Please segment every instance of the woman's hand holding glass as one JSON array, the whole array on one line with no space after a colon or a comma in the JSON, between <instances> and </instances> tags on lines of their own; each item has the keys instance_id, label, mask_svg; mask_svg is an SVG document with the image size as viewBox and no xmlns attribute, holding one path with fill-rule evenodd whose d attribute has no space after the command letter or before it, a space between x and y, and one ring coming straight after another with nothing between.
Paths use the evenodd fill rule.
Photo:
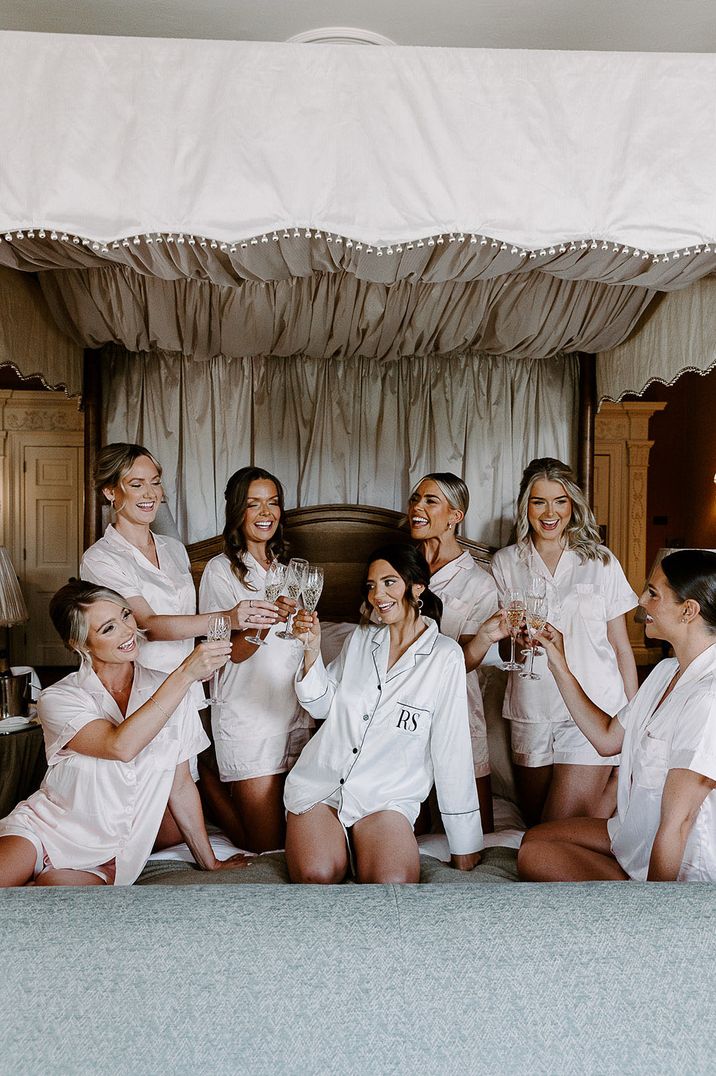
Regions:
<instances>
[{"instance_id":1,"label":"woman's hand holding glass","mask_svg":"<svg viewBox=\"0 0 716 1076\"><path fill-rule=\"evenodd\" d=\"M320 651L321 628L318 613L304 609L298 609L295 615L294 629L303 641L306 658L306 668L309 668L316 656Z\"/></svg>"},{"instance_id":2,"label":"woman's hand holding glass","mask_svg":"<svg viewBox=\"0 0 716 1076\"><path fill-rule=\"evenodd\" d=\"M206 681L227 663L231 650L231 641L227 640L207 641L199 643L185 659L182 663L181 668L193 682Z\"/></svg>"},{"instance_id":3,"label":"woman's hand holding glass","mask_svg":"<svg viewBox=\"0 0 716 1076\"><path fill-rule=\"evenodd\" d=\"M225 615L229 616L232 631L241 631L252 629L268 628L279 621L279 612L278 607L274 601L258 599L246 599L241 601Z\"/></svg>"},{"instance_id":4,"label":"woman's hand holding glass","mask_svg":"<svg viewBox=\"0 0 716 1076\"><path fill-rule=\"evenodd\" d=\"M286 566L274 559L267 570L264 582L264 590L266 601L278 609L276 605L282 590L285 586ZM246 635L246 641L257 646L266 645L265 637L270 627L263 632L257 631L252 635ZM276 617L280 619L280 610Z\"/></svg>"}]
</instances>

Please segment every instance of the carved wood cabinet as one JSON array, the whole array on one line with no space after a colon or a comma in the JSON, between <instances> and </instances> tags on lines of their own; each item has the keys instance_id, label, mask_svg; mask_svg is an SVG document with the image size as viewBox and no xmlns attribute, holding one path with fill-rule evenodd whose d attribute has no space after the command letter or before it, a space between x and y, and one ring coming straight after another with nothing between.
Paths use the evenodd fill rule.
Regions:
<instances>
[{"instance_id":1,"label":"carved wood cabinet","mask_svg":"<svg viewBox=\"0 0 716 1076\"><path fill-rule=\"evenodd\" d=\"M637 593L641 593L649 566L646 562L647 481L649 456L653 441L649 439L649 422L652 415L666 407L666 403L635 402L604 403L596 417L595 428L594 489L594 511L605 542L620 561L630 584ZM637 664L651 664L661 656L660 648L646 647L642 626L634 621L633 614L627 614L629 634Z\"/></svg>"},{"instance_id":2,"label":"carved wood cabinet","mask_svg":"<svg viewBox=\"0 0 716 1076\"><path fill-rule=\"evenodd\" d=\"M77 574L81 547L83 504L83 418L77 401L57 392L2 390L0 394L0 543L7 547L21 584L30 617L29 623L11 629L11 656L14 663L41 666L70 664L70 658L48 618L48 605L51 595L72 576Z\"/></svg>"}]
</instances>

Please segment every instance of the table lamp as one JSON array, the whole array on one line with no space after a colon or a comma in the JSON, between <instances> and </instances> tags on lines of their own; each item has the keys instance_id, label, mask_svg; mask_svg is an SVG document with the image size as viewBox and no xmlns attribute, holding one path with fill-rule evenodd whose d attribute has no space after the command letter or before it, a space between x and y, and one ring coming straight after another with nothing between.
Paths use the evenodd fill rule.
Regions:
<instances>
[{"instance_id":1,"label":"table lamp","mask_svg":"<svg viewBox=\"0 0 716 1076\"><path fill-rule=\"evenodd\" d=\"M9 627L28 621L29 617L18 579L9 554L5 547L0 546L0 626L5 628L4 644L0 650L0 675L9 672Z\"/></svg>"}]
</instances>

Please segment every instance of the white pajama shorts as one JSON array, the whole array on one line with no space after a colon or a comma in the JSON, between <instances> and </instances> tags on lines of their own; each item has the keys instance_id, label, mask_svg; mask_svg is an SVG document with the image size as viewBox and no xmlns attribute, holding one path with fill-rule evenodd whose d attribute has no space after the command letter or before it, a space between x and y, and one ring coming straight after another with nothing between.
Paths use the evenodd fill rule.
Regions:
<instances>
[{"instance_id":1,"label":"white pajama shorts","mask_svg":"<svg viewBox=\"0 0 716 1076\"><path fill-rule=\"evenodd\" d=\"M220 780L227 783L288 772L293 766L311 735L313 729L305 727L298 727L289 732L250 741L244 737L240 738L226 737L220 732L213 737Z\"/></svg>"},{"instance_id":2,"label":"white pajama shorts","mask_svg":"<svg viewBox=\"0 0 716 1076\"><path fill-rule=\"evenodd\" d=\"M571 719L551 722L528 722L512 719L510 723L511 727L511 741L513 762L517 765L530 768L559 764L612 767L619 764L619 756L604 757L600 755Z\"/></svg>"}]
</instances>

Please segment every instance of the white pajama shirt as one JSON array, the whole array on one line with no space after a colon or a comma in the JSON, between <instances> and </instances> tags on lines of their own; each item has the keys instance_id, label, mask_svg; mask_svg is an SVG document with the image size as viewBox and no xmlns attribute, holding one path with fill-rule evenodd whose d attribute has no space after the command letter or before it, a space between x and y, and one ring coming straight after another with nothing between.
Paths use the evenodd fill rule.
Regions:
<instances>
[{"instance_id":1,"label":"white pajama shirt","mask_svg":"<svg viewBox=\"0 0 716 1076\"><path fill-rule=\"evenodd\" d=\"M128 762L91 757L74 751L67 745L82 728L99 718L118 726L124 719L118 706L92 669L84 667L41 692L37 710L43 730L48 766L41 788L0 821L0 836L9 834L27 837L39 852L38 844L53 867L89 870L116 860L115 886L131 884L139 875L151 851L167 805L177 766L203 750L209 744L194 706L186 699L180 703L165 726L133 760ZM165 679L164 675L136 664L127 711L128 716L143 705Z\"/></svg>"},{"instance_id":2,"label":"white pajama shirt","mask_svg":"<svg viewBox=\"0 0 716 1076\"><path fill-rule=\"evenodd\" d=\"M298 815L327 800L336 807L340 821L347 828L366 816L384 810L399 811L413 824L434 782L451 854L470 854L483 848L483 836L472 761L463 653L458 644L439 633L435 622L425 618L426 629L389 670L390 628L372 625L356 628L327 670L320 657L302 679L298 671L295 690L304 707L323 724L306 746L286 781L284 800L287 810Z\"/></svg>"},{"instance_id":3,"label":"white pajama shirt","mask_svg":"<svg viewBox=\"0 0 716 1076\"><path fill-rule=\"evenodd\" d=\"M469 552L465 551L461 555L442 567L431 576L430 590L441 599L443 606L440 629L443 634L457 641L463 636L473 636L480 627L498 608L497 591L494 579L477 564ZM490 773L487 733L483 703L477 670L467 673L467 698L475 777L480 778Z\"/></svg>"},{"instance_id":4,"label":"white pajama shirt","mask_svg":"<svg viewBox=\"0 0 716 1076\"><path fill-rule=\"evenodd\" d=\"M280 623L269 628L265 645L256 647L248 659L239 663L228 662L222 673L220 692L223 704L212 707L212 729L221 781L229 782L285 772L290 769L309 737L314 724L310 716L299 704L294 687L294 676L303 659L303 649L298 643L278 638L277 633L286 627ZM244 561L249 569L244 585L240 582L224 553L212 558L205 567L199 590L199 607L201 611L231 607L241 600L264 599L266 571L250 553L244 553Z\"/></svg>"},{"instance_id":5,"label":"white pajama shirt","mask_svg":"<svg viewBox=\"0 0 716 1076\"><path fill-rule=\"evenodd\" d=\"M142 597L156 615L194 615L196 611L196 593L187 552L182 543L168 536L153 535L160 568L155 566L110 524L103 537L84 552L80 566L80 575L82 579L114 590L126 600L135 597ZM170 673L177 668L194 647L193 639L179 640L160 640L141 643L142 664L147 667Z\"/></svg>"},{"instance_id":6,"label":"white pajama shirt","mask_svg":"<svg viewBox=\"0 0 716 1076\"><path fill-rule=\"evenodd\" d=\"M617 810L608 823L612 852L630 879L646 880L653 843L660 823L661 800L668 773L672 768L690 770L716 781L716 647L715 643L690 663L663 703L658 704L678 668L677 659L667 659L658 664L634 697L617 716L625 729L618 783ZM687 838L678 881L716 882L716 793L715 789L706 795Z\"/></svg>"},{"instance_id":7,"label":"white pajama shirt","mask_svg":"<svg viewBox=\"0 0 716 1076\"><path fill-rule=\"evenodd\" d=\"M590 699L607 713L615 714L628 702L615 654L607 635L607 623L636 607L639 599L630 586L617 559L610 552L608 564L604 564L599 560L581 560L573 550L564 549L553 577L530 541L527 561L520 556L518 546L514 545L499 550L492 560L492 571L500 594L507 589L519 588L526 592L531 573L545 578L549 621L563 633L566 658L571 670ZM509 675L503 711L504 718L523 725L552 723L556 728L566 723L570 731L571 748L581 764L610 764L618 760L601 759L573 723L554 679L548 668L546 654L535 657L534 668L541 678L533 681L513 673Z\"/></svg>"}]
</instances>

